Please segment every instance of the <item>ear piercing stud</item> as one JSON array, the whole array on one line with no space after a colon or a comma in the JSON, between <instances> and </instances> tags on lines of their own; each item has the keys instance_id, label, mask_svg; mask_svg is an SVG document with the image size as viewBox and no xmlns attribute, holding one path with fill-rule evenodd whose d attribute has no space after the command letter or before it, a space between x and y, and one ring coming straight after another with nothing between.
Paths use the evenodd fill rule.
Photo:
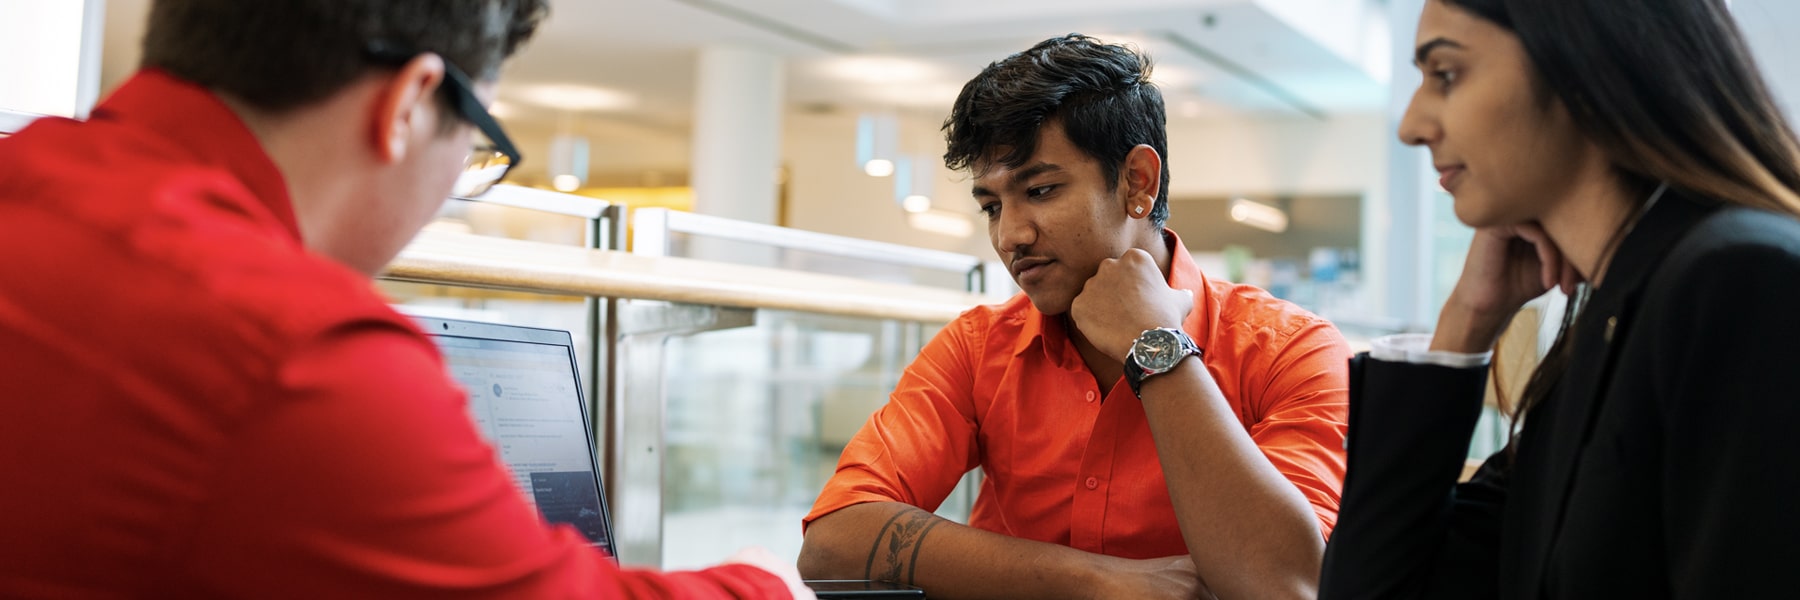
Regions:
<instances>
[{"instance_id":1,"label":"ear piercing stud","mask_svg":"<svg viewBox=\"0 0 1800 600\"><path fill-rule=\"evenodd\" d=\"M1140 206L1138 206L1134 208L1134 212L1137 214L1141 215L1144 211L1144 207Z\"/></svg>"}]
</instances>

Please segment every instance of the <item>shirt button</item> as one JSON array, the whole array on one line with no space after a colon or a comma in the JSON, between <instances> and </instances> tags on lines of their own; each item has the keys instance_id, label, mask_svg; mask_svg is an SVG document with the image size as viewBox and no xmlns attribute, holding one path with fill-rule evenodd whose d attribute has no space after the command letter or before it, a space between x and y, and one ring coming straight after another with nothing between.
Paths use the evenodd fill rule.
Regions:
<instances>
[{"instance_id":1,"label":"shirt button","mask_svg":"<svg viewBox=\"0 0 1800 600\"><path fill-rule=\"evenodd\" d=\"M1098 488L1098 481L1096 477L1090 477L1085 480L1085 485L1088 489L1092 490Z\"/></svg>"},{"instance_id":2,"label":"shirt button","mask_svg":"<svg viewBox=\"0 0 1800 600\"><path fill-rule=\"evenodd\" d=\"M1086 402L1091 403L1095 401L1097 393L1091 390L1086 392L1085 396Z\"/></svg>"}]
</instances>

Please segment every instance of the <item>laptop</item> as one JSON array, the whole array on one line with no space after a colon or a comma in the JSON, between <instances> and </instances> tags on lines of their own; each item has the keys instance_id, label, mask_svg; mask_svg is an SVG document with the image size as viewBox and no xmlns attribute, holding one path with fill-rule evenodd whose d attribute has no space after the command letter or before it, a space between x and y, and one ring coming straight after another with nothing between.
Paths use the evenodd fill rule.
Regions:
<instances>
[{"instance_id":1,"label":"laptop","mask_svg":"<svg viewBox=\"0 0 1800 600\"><path fill-rule=\"evenodd\" d=\"M617 555L579 373L571 335L565 331L417 316L412 317L441 349L451 374L467 391L470 414L483 435L498 451L524 496L535 505L546 521L572 525L595 546L617 562Z\"/></svg>"},{"instance_id":2,"label":"laptop","mask_svg":"<svg viewBox=\"0 0 1800 600\"><path fill-rule=\"evenodd\" d=\"M467 391L470 415L483 435L498 451L524 496L535 505L547 522L572 524L595 546L617 562L610 521L571 335L565 331L421 316L411 316L441 350L451 374ZM909 586L867 581L807 581L821 599L924 598L923 592Z\"/></svg>"}]
</instances>

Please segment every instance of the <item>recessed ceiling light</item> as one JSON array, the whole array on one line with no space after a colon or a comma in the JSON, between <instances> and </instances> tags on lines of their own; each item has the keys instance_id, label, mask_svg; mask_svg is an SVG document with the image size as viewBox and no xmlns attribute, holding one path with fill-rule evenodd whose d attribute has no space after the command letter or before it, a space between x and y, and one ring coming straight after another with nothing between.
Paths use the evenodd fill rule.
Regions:
<instances>
[{"instance_id":1,"label":"recessed ceiling light","mask_svg":"<svg viewBox=\"0 0 1800 600\"><path fill-rule=\"evenodd\" d=\"M571 84L526 84L507 90L507 96L520 101L544 107L572 111L607 111L634 108L638 102L636 96L625 92L590 86Z\"/></svg>"},{"instance_id":2,"label":"recessed ceiling light","mask_svg":"<svg viewBox=\"0 0 1800 600\"><path fill-rule=\"evenodd\" d=\"M935 80L938 75L938 68L921 61L893 57L875 56L851 56L828 61L823 64L822 70L825 74L838 79L862 83L877 84L894 84L927 82Z\"/></svg>"},{"instance_id":3,"label":"recessed ceiling light","mask_svg":"<svg viewBox=\"0 0 1800 600\"><path fill-rule=\"evenodd\" d=\"M553 186L556 190L564 192L572 192L580 188L581 180L575 175L564 174L553 177Z\"/></svg>"},{"instance_id":4,"label":"recessed ceiling light","mask_svg":"<svg viewBox=\"0 0 1800 600\"><path fill-rule=\"evenodd\" d=\"M902 202L902 209L909 213L922 213L931 209L931 200L928 196L914 194L906 197Z\"/></svg>"},{"instance_id":5,"label":"recessed ceiling light","mask_svg":"<svg viewBox=\"0 0 1800 600\"><path fill-rule=\"evenodd\" d=\"M867 161L864 165L865 173L873 177L887 177L893 175L896 167L893 161L885 159L874 159Z\"/></svg>"},{"instance_id":6,"label":"recessed ceiling light","mask_svg":"<svg viewBox=\"0 0 1800 600\"><path fill-rule=\"evenodd\" d=\"M948 211L931 210L924 212L907 214L907 221L910 226L919 230L957 238L970 238L974 231L973 221L966 215Z\"/></svg>"},{"instance_id":7,"label":"recessed ceiling light","mask_svg":"<svg viewBox=\"0 0 1800 600\"><path fill-rule=\"evenodd\" d=\"M1288 228L1288 215L1280 208L1242 198L1236 198L1230 202L1229 215L1234 221L1260 229L1276 233L1283 233Z\"/></svg>"}]
</instances>

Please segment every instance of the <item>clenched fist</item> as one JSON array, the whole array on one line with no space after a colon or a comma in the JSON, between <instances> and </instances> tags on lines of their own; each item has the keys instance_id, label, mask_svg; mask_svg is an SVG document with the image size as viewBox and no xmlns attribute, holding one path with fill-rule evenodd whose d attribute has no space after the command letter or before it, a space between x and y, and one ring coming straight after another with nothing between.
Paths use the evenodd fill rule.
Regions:
<instances>
[{"instance_id":1,"label":"clenched fist","mask_svg":"<svg viewBox=\"0 0 1800 600\"><path fill-rule=\"evenodd\" d=\"M1170 288L1155 261L1146 251L1133 248L1119 258L1103 260L1095 275L1087 281L1079 295L1073 300L1069 314L1076 327L1085 338L1103 353L1123 363L1133 343L1144 330L1161 327L1179 328L1193 307L1193 293Z\"/></svg>"}]
</instances>

